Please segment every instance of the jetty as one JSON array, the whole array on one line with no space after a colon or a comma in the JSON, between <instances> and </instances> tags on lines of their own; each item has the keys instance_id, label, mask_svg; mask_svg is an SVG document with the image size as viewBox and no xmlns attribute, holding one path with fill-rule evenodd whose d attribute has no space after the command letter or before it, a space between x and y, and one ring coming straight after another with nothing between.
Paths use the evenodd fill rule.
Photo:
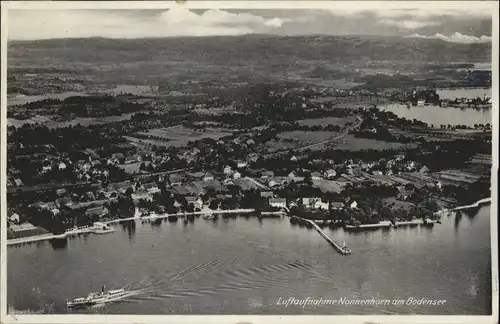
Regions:
<instances>
[{"instance_id":1,"label":"jetty","mask_svg":"<svg viewBox=\"0 0 500 324\"><path fill-rule=\"evenodd\" d=\"M342 246L337 243L328 236L314 221L306 219L300 217L292 216L292 218L296 217L295 218L313 227L329 244L334 247L336 251L340 253L342 255L349 255L353 252L350 249L345 246Z\"/></svg>"}]
</instances>

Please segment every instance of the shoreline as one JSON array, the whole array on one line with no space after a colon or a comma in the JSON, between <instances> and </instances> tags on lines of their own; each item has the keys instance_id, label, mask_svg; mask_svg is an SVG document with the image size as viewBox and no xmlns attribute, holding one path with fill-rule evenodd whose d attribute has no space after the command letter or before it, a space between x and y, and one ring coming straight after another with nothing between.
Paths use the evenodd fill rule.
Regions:
<instances>
[{"instance_id":1,"label":"shoreline","mask_svg":"<svg viewBox=\"0 0 500 324\"><path fill-rule=\"evenodd\" d=\"M442 209L434 213L434 215L440 215L445 213L450 212L467 209L472 208L480 207L482 205L486 204L490 204L492 199L491 197L487 197L489 198L484 198L479 200L474 203L473 204L460 206L449 209L445 208L446 209Z\"/></svg>"},{"instance_id":2,"label":"shoreline","mask_svg":"<svg viewBox=\"0 0 500 324\"><path fill-rule=\"evenodd\" d=\"M186 213L188 212L181 213L169 214L167 213L159 215L155 214L143 217L139 215L127 218L99 222L107 225L112 224L116 224L127 221L136 220L150 220L163 219L172 216L180 217L201 215L208 214L246 214L255 212L255 209L235 209L233 210L207 210L196 212ZM33 243L52 239L59 237L57 235L51 233L23 238L7 239L7 246L19 245L27 243ZM439 216L445 213L462 210L470 208L480 207L481 205L491 203L491 197L487 197L479 200L472 204L457 207L449 209L442 209L434 213L434 215ZM83 230L77 232L70 230L65 233L65 236L84 233L92 233L92 226ZM262 212L262 215L287 215L289 214L279 211L275 212ZM400 225L405 226L403 225L417 224L416 220L405 222L400 222ZM378 224L371 224L373 228L373 225L380 225Z\"/></svg>"}]
</instances>

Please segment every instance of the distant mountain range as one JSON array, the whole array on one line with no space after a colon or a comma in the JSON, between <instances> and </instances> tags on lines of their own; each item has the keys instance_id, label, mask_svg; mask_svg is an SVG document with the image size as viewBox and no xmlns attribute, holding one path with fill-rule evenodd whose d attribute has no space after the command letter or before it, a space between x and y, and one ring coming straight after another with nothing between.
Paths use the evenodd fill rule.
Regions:
<instances>
[{"instance_id":1,"label":"distant mountain range","mask_svg":"<svg viewBox=\"0 0 500 324\"><path fill-rule=\"evenodd\" d=\"M135 39L110 39L102 38L62 39L27 41L10 41L8 45L8 63L31 64L74 64L79 63L94 64L123 64L129 62L144 62L149 61L162 62L189 61L216 64L231 64L241 62L266 63L291 63L299 61L325 61L349 64L358 61L457 62L491 62L491 41L485 36L478 38L457 33L449 37L439 34L431 36L412 35L408 37L340 36L285 36L257 35L210 37L182 37ZM463 40L453 42L448 39Z\"/></svg>"}]
</instances>

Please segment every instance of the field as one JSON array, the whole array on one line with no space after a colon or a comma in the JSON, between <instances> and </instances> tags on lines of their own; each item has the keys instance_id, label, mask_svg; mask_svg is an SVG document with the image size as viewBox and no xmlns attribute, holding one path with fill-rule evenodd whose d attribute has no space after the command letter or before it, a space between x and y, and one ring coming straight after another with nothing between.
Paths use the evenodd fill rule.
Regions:
<instances>
[{"instance_id":1,"label":"field","mask_svg":"<svg viewBox=\"0 0 500 324\"><path fill-rule=\"evenodd\" d=\"M174 126L167 128L160 128L152 129L147 132L140 132L137 134L144 136L151 136L151 138L145 139L138 138L127 136L128 141L144 143L155 145L181 147L186 146L189 141L194 141L206 138L211 138L215 140L232 134L226 130L214 128L207 128L202 131L197 131L181 126Z\"/></svg>"},{"instance_id":2,"label":"field","mask_svg":"<svg viewBox=\"0 0 500 324\"><path fill-rule=\"evenodd\" d=\"M211 115L211 116L227 114L242 114L238 112L232 107L224 107L222 108L200 108L194 109L194 112L199 114L202 115Z\"/></svg>"},{"instance_id":3,"label":"field","mask_svg":"<svg viewBox=\"0 0 500 324\"><path fill-rule=\"evenodd\" d=\"M260 186L253 181L247 178L243 178L241 179L237 179L233 180L233 183L237 186L241 188L241 190L246 191L255 189L257 190L262 189L262 186Z\"/></svg>"},{"instance_id":4,"label":"field","mask_svg":"<svg viewBox=\"0 0 500 324\"><path fill-rule=\"evenodd\" d=\"M298 149L323 150L328 148L346 150L362 150L373 149L378 150L411 148L416 147L416 144L405 144L393 142L388 142L370 139L361 138L357 138L350 134L344 135L342 133L323 131L289 131L278 134L276 139L266 142L266 148L268 153L286 150Z\"/></svg>"},{"instance_id":5,"label":"field","mask_svg":"<svg viewBox=\"0 0 500 324\"><path fill-rule=\"evenodd\" d=\"M320 126L324 127L330 125L337 125L343 127L348 123L354 121L354 119L352 118L345 118L329 117L325 117L323 118L315 118L300 120L298 121L299 125L304 126Z\"/></svg>"},{"instance_id":6,"label":"field","mask_svg":"<svg viewBox=\"0 0 500 324\"><path fill-rule=\"evenodd\" d=\"M142 162L135 162L137 163L125 164L119 165L119 167L129 174L139 173L141 172L139 169Z\"/></svg>"},{"instance_id":7,"label":"field","mask_svg":"<svg viewBox=\"0 0 500 324\"><path fill-rule=\"evenodd\" d=\"M303 147L324 141L332 140L337 137L341 135L341 133L324 131L287 131L277 135L277 139L266 142L266 147L268 152L273 152L290 149L295 149ZM318 145L320 146L311 147L311 149L322 148L322 145Z\"/></svg>"},{"instance_id":8,"label":"field","mask_svg":"<svg viewBox=\"0 0 500 324\"><path fill-rule=\"evenodd\" d=\"M176 186L173 186L173 191L178 194L183 195L197 195L200 193L205 192L211 189L215 190L217 192L222 192L227 191L226 187L222 183L217 180L213 180L209 181L194 181L190 183L185 184Z\"/></svg>"},{"instance_id":9,"label":"field","mask_svg":"<svg viewBox=\"0 0 500 324\"><path fill-rule=\"evenodd\" d=\"M340 140L335 142L333 148L337 149L350 150L354 151L357 150L366 150L371 149L378 150L395 149L412 148L417 146L417 144L405 144L393 142L388 142L370 139L361 138L357 138L350 134L348 134Z\"/></svg>"},{"instance_id":10,"label":"field","mask_svg":"<svg viewBox=\"0 0 500 324\"><path fill-rule=\"evenodd\" d=\"M343 191L345 184L340 182L328 180L320 179L318 180L312 180L312 183L314 188L318 188L323 192L328 192L339 193Z\"/></svg>"}]
</instances>

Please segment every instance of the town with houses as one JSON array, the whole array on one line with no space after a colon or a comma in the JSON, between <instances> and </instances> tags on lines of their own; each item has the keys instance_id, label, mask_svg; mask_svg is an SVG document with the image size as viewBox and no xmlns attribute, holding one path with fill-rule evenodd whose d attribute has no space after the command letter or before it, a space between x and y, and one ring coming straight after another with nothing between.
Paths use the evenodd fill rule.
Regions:
<instances>
[{"instance_id":1,"label":"town with houses","mask_svg":"<svg viewBox=\"0 0 500 324\"><path fill-rule=\"evenodd\" d=\"M206 115L194 114L205 123L185 122L152 132L142 131L160 124L157 111L137 112L134 118L102 127L96 126L49 129L38 123L9 128L8 194L10 199L8 225L9 238L20 238L49 233L55 234L95 223L157 215L185 216L190 215L216 215L222 211L254 215L258 217L287 215L313 220L321 226L352 226L419 219L431 219L439 210L463 203L473 202L488 191L491 156L487 154L491 125L475 125L474 129L445 125L435 128L416 120L407 120L376 108L377 101L360 101L364 92L343 94L336 97L348 107L331 109L331 103L319 100L327 94L324 90L302 88L298 92L269 93L272 98L287 98L292 93L298 98L292 105L303 111L304 115L294 120L264 114L262 123L249 128L235 130L219 121L219 130L212 127ZM301 143L289 138L282 139L273 150L268 145L280 133L300 132L307 135L327 130L336 132L337 136ZM329 120L331 124L310 126L299 122L308 115ZM182 145L175 145L161 132L185 134L187 140ZM235 112L232 116L244 120L245 115ZM79 137L74 144L68 141L74 137ZM472 194L466 192L473 187L477 189Z\"/></svg>"}]
</instances>

